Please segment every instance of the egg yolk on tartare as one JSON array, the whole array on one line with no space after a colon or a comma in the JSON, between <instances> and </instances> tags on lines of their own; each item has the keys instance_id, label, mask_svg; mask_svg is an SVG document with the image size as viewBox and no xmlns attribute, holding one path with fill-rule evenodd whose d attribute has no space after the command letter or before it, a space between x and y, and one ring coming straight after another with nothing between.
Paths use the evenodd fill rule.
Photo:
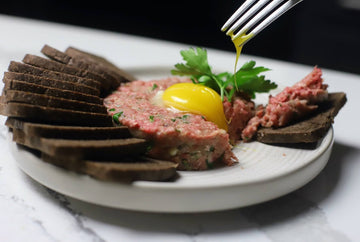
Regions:
<instances>
[{"instance_id":1,"label":"egg yolk on tartare","mask_svg":"<svg viewBox=\"0 0 360 242\"><path fill-rule=\"evenodd\" d=\"M202 85L190 83L179 83L171 86L164 91L162 95L162 101L165 106L178 110L195 114L202 115L205 119L214 123L221 129L228 130L228 126L227 121L225 117L223 106L220 95L217 92L210 88Z\"/></svg>"}]
</instances>

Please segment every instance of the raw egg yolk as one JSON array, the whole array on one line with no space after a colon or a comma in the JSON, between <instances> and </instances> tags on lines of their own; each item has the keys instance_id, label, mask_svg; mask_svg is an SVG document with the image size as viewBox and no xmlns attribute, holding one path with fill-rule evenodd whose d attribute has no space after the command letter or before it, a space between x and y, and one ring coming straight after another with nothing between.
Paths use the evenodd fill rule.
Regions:
<instances>
[{"instance_id":1,"label":"raw egg yolk","mask_svg":"<svg viewBox=\"0 0 360 242\"><path fill-rule=\"evenodd\" d=\"M168 107L174 108L178 110L201 115L205 117L205 119L214 123L220 128L227 131L228 127L223 108L223 104L220 96L217 92L210 88L202 85L190 83L179 83L171 86L165 90L162 96L163 103Z\"/></svg>"}]
</instances>

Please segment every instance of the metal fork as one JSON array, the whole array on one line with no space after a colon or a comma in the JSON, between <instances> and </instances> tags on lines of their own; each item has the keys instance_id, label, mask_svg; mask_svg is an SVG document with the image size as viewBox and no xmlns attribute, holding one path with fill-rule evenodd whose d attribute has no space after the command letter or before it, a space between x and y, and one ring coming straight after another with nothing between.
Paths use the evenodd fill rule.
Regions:
<instances>
[{"instance_id":1,"label":"metal fork","mask_svg":"<svg viewBox=\"0 0 360 242\"><path fill-rule=\"evenodd\" d=\"M242 35L246 35L249 37L240 45L243 45L255 36L275 20L298 3L299 3L303 0L285 0L285 4L283 0L246 0L238 9L227 21L220 30L224 31L229 30L225 33L230 36L234 39ZM241 27L242 25L243 27L235 34L235 31ZM230 29L228 29L232 23L233 24ZM255 27L254 26L255 24L259 24ZM252 30L249 32L247 31Z\"/></svg>"}]
</instances>

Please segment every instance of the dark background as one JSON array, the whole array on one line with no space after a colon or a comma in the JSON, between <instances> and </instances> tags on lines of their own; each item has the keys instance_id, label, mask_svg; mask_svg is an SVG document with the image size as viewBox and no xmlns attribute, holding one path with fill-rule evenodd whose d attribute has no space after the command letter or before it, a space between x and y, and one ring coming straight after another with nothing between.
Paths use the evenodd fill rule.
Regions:
<instances>
[{"instance_id":1,"label":"dark background","mask_svg":"<svg viewBox=\"0 0 360 242\"><path fill-rule=\"evenodd\" d=\"M95 28L179 42L195 46L210 47L224 50L235 51L230 39L219 30L226 20L240 5L243 1L218 0L140 1L111 1L107 0L85 1L53 0L55 1L36 0L32 1L7 1L1 5L0 13ZM244 47L243 52L249 54L329 68L360 74L360 50L359 46L360 38L360 0L304 0L272 24ZM347 7L343 5L345 1L358 5Z\"/></svg>"}]
</instances>

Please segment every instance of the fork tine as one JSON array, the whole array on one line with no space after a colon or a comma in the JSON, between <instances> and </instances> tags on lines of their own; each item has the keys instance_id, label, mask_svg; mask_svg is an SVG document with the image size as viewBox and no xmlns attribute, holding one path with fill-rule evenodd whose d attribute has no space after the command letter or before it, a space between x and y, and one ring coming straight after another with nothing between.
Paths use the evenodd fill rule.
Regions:
<instances>
[{"instance_id":1,"label":"fork tine","mask_svg":"<svg viewBox=\"0 0 360 242\"><path fill-rule=\"evenodd\" d=\"M273 0L271 2L252 18L249 21L245 26L238 31L234 37L235 38L246 32L250 29L256 24L260 21L276 7L282 2L285 0ZM236 29L244 23L239 24L241 25L235 26L237 24L234 24L234 29Z\"/></svg>"},{"instance_id":2,"label":"fork tine","mask_svg":"<svg viewBox=\"0 0 360 242\"><path fill-rule=\"evenodd\" d=\"M228 35L232 33L234 33L235 30L250 18L270 0L259 0L256 4L251 7L248 11L244 13L244 15L240 17L226 33Z\"/></svg>"},{"instance_id":3,"label":"fork tine","mask_svg":"<svg viewBox=\"0 0 360 242\"><path fill-rule=\"evenodd\" d=\"M246 0L236 11L227 21L223 26L221 29L221 31L226 31L229 26L241 15L243 14L243 12L247 10L256 0Z\"/></svg>"},{"instance_id":4,"label":"fork tine","mask_svg":"<svg viewBox=\"0 0 360 242\"><path fill-rule=\"evenodd\" d=\"M221 30L226 31L233 22L234 24L226 33L227 35L235 35L231 37L235 39L241 35L246 34L248 38L240 45L243 45L251 39L265 28L279 17L297 4L304 0L288 0L284 3L281 3L285 0L271 0L271 3L264 7L264 5L270 0L258 0L258 3L252 4L257 0L246 0L240 7L229 19L224 25ZM241 27L248 19L249 21L235 34L234 31ZM259 24L249 32L248 32L255 24ZM247 12L246 10L251 6L251 7ZM238 18L239 19L234 23L234 21ZM271 14L270 12L274 9L275 9ZM277 6L281 5L280 7ZM274 8L278 7L277 9Z\"/></svg>"}]
</instances>

